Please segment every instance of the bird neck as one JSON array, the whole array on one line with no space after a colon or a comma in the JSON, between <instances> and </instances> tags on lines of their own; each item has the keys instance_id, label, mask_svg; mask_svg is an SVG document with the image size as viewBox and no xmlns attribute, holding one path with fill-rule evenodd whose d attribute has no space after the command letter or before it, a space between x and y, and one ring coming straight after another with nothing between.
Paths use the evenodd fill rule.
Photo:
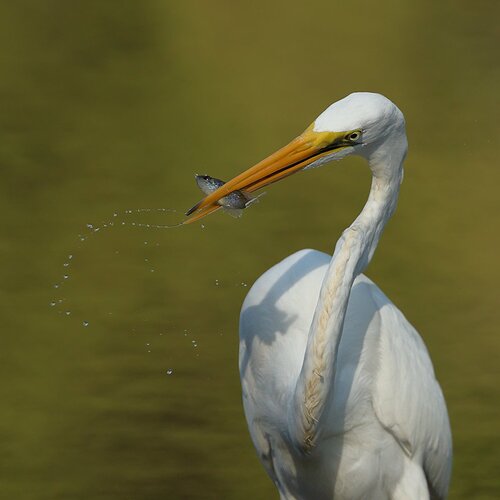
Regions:
<instances>
[{"instance_id":1,"label":"bird neck","mask_svg":"<svg viewBox=\"0 0 500 500\"><path fill-rule=\"evenodd\" d=\"M353 231L360 234L358 238L359 241L361 254L356 266L356 271L353 279L365 269L371 260L376 249L384 228L396 209L400 187L403 176L403 171L400 167L395 174L389 178L382 176L373 175L370 192L367 201L360 214L346 231ZM336 245L341 247L344 240L342 236ZM330 267L334 266L335 256L337 252L337 246L336 249Z\"/></svg>"},{"instance_id":2,"label":"bird neck","mask_svg":"<svg viewBox=\"0 0 500 500\"><path fill-rule=\"evenodd\" d=\"M337 355L350 293L354 280L367 266L373 255L385 225L395 210L402 176L401 166L389 177L376 175L374 171L370 193L364 208L350 227L345 230L337 243L333 257L325 275L310 330L302 368L297 383L292 403L294 407L290 414L294 421L289 421L290 436L298 449L305 453L312 452L320 434L328 402L333 400Z\"/></svg>"}]
</instances>

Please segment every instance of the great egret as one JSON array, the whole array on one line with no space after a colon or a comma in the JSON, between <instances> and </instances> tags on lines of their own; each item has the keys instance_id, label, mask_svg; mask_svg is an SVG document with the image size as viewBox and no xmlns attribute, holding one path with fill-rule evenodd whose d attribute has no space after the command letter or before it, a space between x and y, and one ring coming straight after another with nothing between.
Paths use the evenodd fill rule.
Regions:
<instances>
[{"instance_id":1,"label":"great egret","mask_svg":"<svg viewBox=\"0 0 500 500\"><path fill-rule=\"evenodd\" d=\"M446 497L450 478L452 453L451 435L445 402L424 343L416 331L399 310L372 281L362 274L372 257L384 227L396 208L407 144L403 114L389 99L375 93L354 93L331 105L298 137L289 144L207 196L190 211L193 221L219 208L216 201L236 189L251 192L300 170L353 154L366 157L373 176L368 200L358 217L342 234L336 245L333 257L315 250L302 250L286 258L263 274L252 287L243 304L240 321L240 370L245 414L252 439L260 459L283 499L321 500L326 499L441 499Z\"/></svg>"}]
</instances>

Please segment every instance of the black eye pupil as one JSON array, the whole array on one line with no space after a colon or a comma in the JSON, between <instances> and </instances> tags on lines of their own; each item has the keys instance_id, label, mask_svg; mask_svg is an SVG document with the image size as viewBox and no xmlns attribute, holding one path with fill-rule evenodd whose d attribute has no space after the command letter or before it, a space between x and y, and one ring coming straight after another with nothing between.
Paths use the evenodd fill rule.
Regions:
<instances>
[{"instance_id":1,"label":"black eye pupil","mask_svg":"<svg viewBox=\"0 0 500 500\"><path fill-rule=\"evenodd\" d=\"M353 140L357 140L359 135L357 133L353 133L350 135L350 139Z\"/></svg>"}]
</instances>

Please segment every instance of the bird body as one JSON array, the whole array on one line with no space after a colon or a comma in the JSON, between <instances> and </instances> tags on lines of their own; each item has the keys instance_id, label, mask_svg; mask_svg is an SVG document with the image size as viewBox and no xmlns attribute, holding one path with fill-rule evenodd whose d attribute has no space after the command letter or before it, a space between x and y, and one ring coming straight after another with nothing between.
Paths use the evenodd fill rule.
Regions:
<instances>
[{"instance_id":1,"label":"bird body","mask_svg":"<svg viewBox=\"0 0 500 500\"><path fill-rule=\"evenodd\" d=\"M361 92L352 94L330 106L299 136L287 145L209 194L187 213L193 216L185 222L194 221L220 208L218 200L239 189L250 193L299 171L355 154L366 158L372 174L372 183L367 202L356 219L338 239L333 256L310 250L295 253L263 274L249 291L242 308L240 322L240 372L245 413L250 433L260 459L284 500L413 500L444 499L447 494L451 470L452 444L446 406L427 351L418 333L375 284L362 274L372 258L384 228L396 208L407 149L404 115L391 101L379 94Z\"/></svg>"},{"instance_id":2,"label":"bird body","mask_svg":"<svg viewBox=\"0 0 500 500\"><path fill-rule=\"evenodd\" d=\"M313 250L302 250L288 257L262 275L249 291L242 308L240 323L240 371L245 412L251 436L259 457L284 499L410 499L443 498L446 494L449 477L451 437L448 428L445 404L426 349L419 335L400 312L371 280L362 274L357 277L352 287L338 353L334 397L329 401L328 416L318 447L309 454L296 449L288 434L288 420L291 416L291 401L303 363L311 324L324 277L332 256ZM433 497L429 497L428 484L432 487Z\"/></svg>"}]
</instances>

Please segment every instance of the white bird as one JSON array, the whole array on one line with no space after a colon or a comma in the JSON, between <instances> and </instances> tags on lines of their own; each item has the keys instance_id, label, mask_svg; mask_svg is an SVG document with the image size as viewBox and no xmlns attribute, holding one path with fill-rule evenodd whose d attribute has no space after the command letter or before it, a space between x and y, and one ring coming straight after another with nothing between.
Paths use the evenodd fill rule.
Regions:
<instances>
[{"instance_id":1,"label":"white bird","mask_svg":"<svg viewBox=\"0 0 500 500\"><path fill-rule=\"evenodd\" d=\"M298 137L289 144L209 195L190 211L193 221L219 208L217 200L235 190L253 191L300 170L353 154L365 157L372 172L372 183L367 202L358 217L341 235L332 256L313 250L303 250L291 255L264 273L251 288L243 304L240 321L240 371L245 415L251 436L261 462L278 489L281 500L441 499L447 496L451 470L452 450L450 427L445 402L426 348L420 336L400 311L363 272L371 260L385 225L396 208L407 148L404 116L400 110L384 96L372 93L354 93L331 105Z\"/></svg>"}]
</instances>

